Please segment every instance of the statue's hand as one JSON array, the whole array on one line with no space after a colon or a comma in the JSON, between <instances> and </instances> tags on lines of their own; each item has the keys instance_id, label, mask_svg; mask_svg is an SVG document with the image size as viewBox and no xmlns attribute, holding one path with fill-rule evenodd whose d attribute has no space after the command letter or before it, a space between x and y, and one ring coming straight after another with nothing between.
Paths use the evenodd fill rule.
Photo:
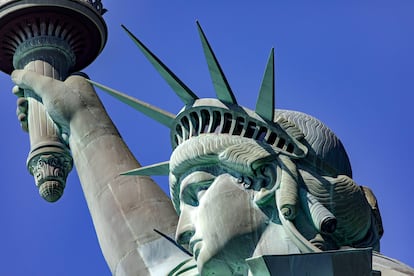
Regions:
<instances>
[{"instance_id":1,"label":"statue's hand","mask_svg":"<svg viewBox=\"0 0 414 276\"><path fill-rule=\"evenodd\" d=\"M19 97L17 101L17 115L23 129L27 131L27 109L28 111L27 101L24 97L22 90L27 89L32 91L41 98L46 110L52 119L60 128L63 134L70 135L70 124L72 119L80 112L101 104L91 84L86 81L85 77L78 75L69 76L64 82L48 77L44 76L32 71L26 70L15 70L11 76L13 81L16 85L12 92Z\"/></svg>"},{"instance_id":2,"label":"statue's hand","mask_svg":"<svg viewBox=\"0 0 414 276\"><path fill-rule=\"evenodd\" d=\"M17 105L16 114L22 128L25 132L28 132L27 116L28 108L28 102L26 98L24 97L24 93L22 89L21 89L16 85L15 87L14 85L12 92L18 97L16 105Z\"/></svg>"}]
</instances>

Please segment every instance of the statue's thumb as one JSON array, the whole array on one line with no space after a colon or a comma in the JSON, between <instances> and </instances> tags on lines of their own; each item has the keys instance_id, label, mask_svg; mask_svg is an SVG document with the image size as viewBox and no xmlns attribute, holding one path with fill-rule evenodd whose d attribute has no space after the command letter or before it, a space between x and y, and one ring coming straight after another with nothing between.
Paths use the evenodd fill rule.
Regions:
<instances>
[{"instance_id":1,"label":"statue's thumb","mask_svg":"<svg viewBox=\"0 0 414 276\"><path fill-rule=\"evenodd\" d=\"M46 88L52 86L54 81L52 78L44 76L32 71L26 70L14 70L11 75L11 79L16 85L22 89L26 89L34 91L36 94L42 98L45 92Z\"/></svg>"},{"instance_id":2,"label":"statue's thumb","mask_svg":"<svg viewBox=\"0 0 414 276\"><path fill-rule=\"evenodd\" d=\"M29 80L28 74L29 75L33 75L29 72L24 70L14 70L11 75L11 78L12 80L19 88L24 89L30 89L32 88L28 86L28 82L32 82L34 80Z\"/></svg>"}]
</instances>

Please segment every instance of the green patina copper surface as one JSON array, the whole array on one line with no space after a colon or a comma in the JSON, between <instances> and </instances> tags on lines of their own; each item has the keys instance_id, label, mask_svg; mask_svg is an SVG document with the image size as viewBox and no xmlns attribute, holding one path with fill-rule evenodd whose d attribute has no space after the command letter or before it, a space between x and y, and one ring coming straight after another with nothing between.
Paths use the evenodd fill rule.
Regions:
<instances>
[{"instance_id":1,"label":"green patina copper surface","mask_svg":"<svg viewBox=\"0 0 414 276\"><path fill-rule=\"evenodd\" d=\"M223 275L247 275L249 268L245 260L252 257L273 254L288 254L318 252L338 249L344 246L379 248L379 241L382 231L379 219L371 214L374 207L369 204L363 191L352 179L352 173L347 155L339 139L320 121L308 115L293 111L274 109L275 82L274 77L274 49L271 50L260 89L255 111L239 106L222 70L198 22L197 25L207 62L218 99L198 99L176 75L140 41L127 30L129 35L187 106L170 123L173 152L169 161L128 171L124 175L156 175L169 173L171 197L175 208L180 217L175 239L193 254L199 271L203 274L216 273ZM112 95L141 111L143 103L136 106L136 100L104 87ZM193 275L194 266L179 265L171 275ZM158 108L150 107L153 112L143 112L158 121L162 113Z\"/></svg>"}]
</instances>

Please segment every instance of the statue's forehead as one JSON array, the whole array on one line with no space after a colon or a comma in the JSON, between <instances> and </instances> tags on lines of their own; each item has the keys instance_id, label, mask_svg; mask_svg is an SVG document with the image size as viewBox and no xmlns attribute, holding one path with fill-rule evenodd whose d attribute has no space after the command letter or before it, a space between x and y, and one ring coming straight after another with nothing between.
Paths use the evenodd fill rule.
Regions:
<instances>
[{"instance_id":1,"label":"statue's forehead","mask_svg":"<svg viewBox=\"0 0 414 276\"><path fill-rule=\"evenodd\" d=\"M267 159L272 156L276 156L280 153L264 142L257 141L247 138L228 134L226 135L222 134L206 133L191 138L185 141L176 148L173 152L170 159L169 166L170 172L180 178L183 174L196 169L214 171L242 171L246 173L252 173L258 160Z\"/></svg>"},{"instance_id":2,"label":"statue's forehead","mask_svg":"<svg viewBox=\"0 0 414 276\"><path fill-rule=\"evenodd\" d=\"M213 173L206 168L206 169L201 168L190 172L182 177L180 181L180 194L188 187L194 184L197 184L201 182L210 181L214 179L217 175L218 174Z\"/></svg>"}]
</instances>

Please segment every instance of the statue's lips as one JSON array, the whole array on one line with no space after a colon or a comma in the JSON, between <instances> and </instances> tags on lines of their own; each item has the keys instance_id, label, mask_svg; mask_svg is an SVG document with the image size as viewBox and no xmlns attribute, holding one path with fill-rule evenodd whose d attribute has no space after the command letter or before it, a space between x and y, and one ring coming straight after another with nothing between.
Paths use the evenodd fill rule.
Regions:
<instances>
[{"instance_id":1,"label":"statue's lips","mask_svg":"<svg viewBox=\"0 0 414 276\"><path fill-rule=\"evenodd\" d=\"M190 250L193 254L195 260L196 259L197 261L198 256L200 253L201 248L202 244L201 243L202 239L196 239L194 240L190 240L190 245L189 243Z\"/></svg>"},{"instance_id":2,"label":"statue's lips","mask_svg":"<svg viewBox=\"0 0 414 276\"><path fill-rule=\"evenodd\" d=\"M202 243L201 244L202 239L196 239L194 240L190 240L189 247L190 247L190 251L192 252L195 259L196 260L198 259L198 255L199 255L201 249Z\"/></svg>"}]
</instances>

